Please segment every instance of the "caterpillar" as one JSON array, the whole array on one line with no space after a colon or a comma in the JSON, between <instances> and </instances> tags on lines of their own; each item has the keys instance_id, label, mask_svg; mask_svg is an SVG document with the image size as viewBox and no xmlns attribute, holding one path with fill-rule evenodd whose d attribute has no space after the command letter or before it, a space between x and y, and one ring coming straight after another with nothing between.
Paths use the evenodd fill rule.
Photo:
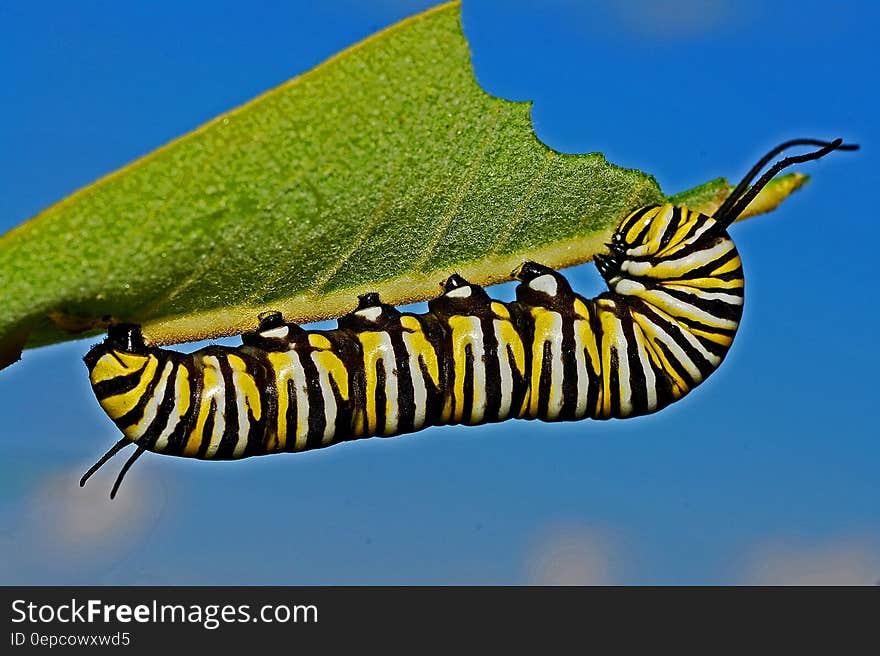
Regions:
<instances>
[{"instance_id":1,"label":"caterpillar","mask_svg":"<svg viewBox=\"0 0 880 656\"><path fill-rule=\"evenodd\" d=\"M552 421L625 418L653 413L685 396L720 366L732 344L742 315L745 282L740 257L727 229L767 183L785 167L822 157L835 149L853 150L858 146L800 138L775 147L754 166L712 216L670 204L637 208L619 224L603 252L594 261L609 290L590 300L576 294L561 273L535 262L524 262L513 274L519 281L514 302L492 300L483 288L453 273L445 282L442 295L429 301L427 314L401 313L372 293L360 295L357 308L339 319L335 330L308 330L284 321L279 312L261 314L257 330L243 334L241 347L210 346L189 354L148 346L136 324L111 325L106 338L84 357L96 399L124 436L82 476L81 485L122 448L133 443L137 449L120 471L109 496L114 497L127 471L144 451L202 459L238 459L250 456L324 448L346 440L411 433L433 425L494 423L512 418ZM805 145L821 146L818 150L778 161L753 185L754 179L773 157L791 147Z\"/></svg>"}]
</instances>

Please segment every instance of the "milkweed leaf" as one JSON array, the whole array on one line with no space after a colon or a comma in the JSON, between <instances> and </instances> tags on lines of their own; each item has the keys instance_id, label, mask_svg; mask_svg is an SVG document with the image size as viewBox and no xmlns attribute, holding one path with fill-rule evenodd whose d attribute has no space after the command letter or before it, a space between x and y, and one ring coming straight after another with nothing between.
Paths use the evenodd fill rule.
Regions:
<instances>
[{"instance_id":1,"label":"milkweed leaf","mask_svg":"<svg viewBox=\"0 0 880 656\"><path fill-rule=\"evenodd\" d=\"M0 238L0 359L4 365L17 359L22 348L47 344L100 331L110 320L140 323L149 342L163 344L229 335L255 328L259 312L280 309L287 320L304 322L338 316L351 309L357 294L378 290L386 302L397 304L437 296L440 282L454 270L482 285L502 282L526 258L559 268L587 261L600 251L618 222L635 207L667 200L652 176L611 164L600 154L560 154L539 141L531 128L529 103L512 102L487 95L476 82L456 3L450 3L404 21L356 45L320 65L77 192ZM718 206L730 187L719 179L675 197L707 211ZM756 212L768 210L799 185L786 175L752 203Z\"/></svg>"}]
</instances>

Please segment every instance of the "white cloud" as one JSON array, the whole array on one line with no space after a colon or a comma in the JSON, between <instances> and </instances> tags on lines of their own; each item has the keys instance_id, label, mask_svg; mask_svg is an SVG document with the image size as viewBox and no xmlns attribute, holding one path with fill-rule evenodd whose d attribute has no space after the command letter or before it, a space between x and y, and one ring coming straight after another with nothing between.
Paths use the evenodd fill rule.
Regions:
<instances>
[{"instance_id":1,"label":"white cloud","mask_svg":"<svg viewBox=\"0 0 880 656\"><path fill-rule=\"evenodd\" d=\"M836 541L817 544L791 540L780 539L757 545L747 555L744 570L745 582L762 585L874 585L880 581L880 545L869 538L848 537Z\"/></svg>"},{"instance_id":2,"label":"white cloud","mask_svg":"<svg viewBox=\"0 0 880 656\"><path fill-rule=\"evenodd\" d=\"M527 551L525 562L525 571L527 582L534 585L595 585L612 584L617 566L613 541L606 533L579 522L566 522L545 527L538 532Z\"/></svg>"},{"instance_id":3,"label":"white cloud","mask_svg":"<svg viewBox=\"0 0 880 656\"><path fill-rule=\"evenodd\" d=\"M619 20L630 29L643 34L656 34L668 37L677 36L685 36L709 31L736 17L733 7L728 0L617 0L610 4Z\"/></svg>"},{"instance_id":4,"label":"white cloud","mask_svg":"<svg viewBox=\"0 0 880 656\"><path fill-rule=\"evenodd\" d=\"M82 472L79 467L52 472L34 485L33 491L12 516L4 517L4 535L0 542L0 583L101 583L104 576L116 566L125 567L126 560L141 547L162 513L167 495L164 485L148 476L145 468L134 468L127 476L115 500L109 500L109 491L117 472L111 464L90 479L85 488L80 488L78 482Z\"/></svg>"}]
</instances>

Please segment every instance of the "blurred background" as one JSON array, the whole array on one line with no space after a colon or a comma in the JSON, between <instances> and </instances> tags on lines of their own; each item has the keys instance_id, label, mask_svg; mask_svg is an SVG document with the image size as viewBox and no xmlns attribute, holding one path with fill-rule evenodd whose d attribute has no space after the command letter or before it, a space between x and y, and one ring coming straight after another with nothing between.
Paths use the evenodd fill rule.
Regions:
<instances>
[{"instance_id":1,"label":"blurred background","mask_svg":"<svg viewBox=\"0 0 880 656\"><path fill-rule=\"evenodd\" d=\"M880 182L876 32L880 12L874 3L616 0L603 3L463 0L463 19L478 80L491 95L531 102L538 137L563 152L603 151L612 162L652 173L670 194L718 176L738 179L768 148L790 137L847 138L864 148L802 167L814 179L776 212L733 227L748 279L743 325L724 367L686 399L657 415L624 421L547 424L516 422L473 428L439 428L396 439L363 441L308 453L214 464L147 454L133 469L114 503L106 497L121 461L106 468L82 490L76 484L83 471L117 439L117 431L95 403L81 358L95 339L24 352L23 361L0 373L0 584L633 584L876 583L880 577L880 431L877 427L878 319L874 192ZM119 3L0 2L0 232L9 229L85 184L313 66L358 40L436 3L413 1ZM595 269L587 265L568 270L576 288L591 296L601 290ZM492 291L509 300L509 285Z\"/></svg>"}]
</instances>

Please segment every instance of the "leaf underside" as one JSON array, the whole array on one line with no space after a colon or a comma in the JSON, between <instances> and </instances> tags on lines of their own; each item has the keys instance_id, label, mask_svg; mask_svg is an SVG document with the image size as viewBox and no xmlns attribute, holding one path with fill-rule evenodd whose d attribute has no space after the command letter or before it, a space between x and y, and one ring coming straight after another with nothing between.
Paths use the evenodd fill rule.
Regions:
<instances>
[{"instance_id":1,"label":"leaf underside","mask_svg":"<svg viewBox=\"0 0 880 656\"><path fill-rule=\"evenodd\" d=\"M149 342L165 344L230 335L255 328L260 311L281 310L288 321L306 322L339 316L352 309L357 294L378 290L386 302L397 304L436 297L440 283L453 271L484 285L510 280L512 269L528 258L558 268L585 262L601 251L614 228L633 208L667 200L651 175L609 164L601 154L564 155L540 143L532 129L529 103L514 103L488 95L476 84L456 2L408 19L66 198L0 238L0 365L17 360L22 349L98 333L110 320L140 323ZM676 202L711 213L731 190L721 178L671 198ZM749 215L770 210L807 179L795 173L776 179L750 206Z\"/></svg>"}]
</instances>

